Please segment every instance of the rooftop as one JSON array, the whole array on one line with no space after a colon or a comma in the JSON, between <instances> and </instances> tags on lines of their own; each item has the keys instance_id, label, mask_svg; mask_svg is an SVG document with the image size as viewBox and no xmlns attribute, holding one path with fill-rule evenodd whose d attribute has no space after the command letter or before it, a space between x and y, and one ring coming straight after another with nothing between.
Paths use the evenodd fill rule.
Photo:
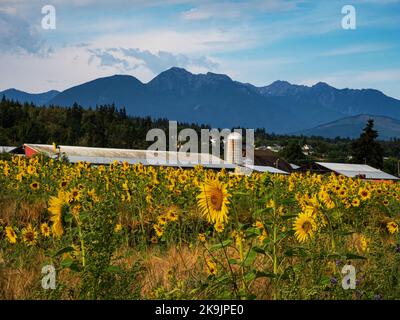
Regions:
<instances>
[{"instance_id":1,"label":"rooftop","mask_svg":"<svg viewBox=\"0 0 400 320\"><path fill-rule=\"evenodd\" d=\"M330 170L348 177L354 177L362 175L367 179L380 180L400 180L400 178L386 173L378 169L372 167L368 165L358 164L333 163L317 162L315 163Z\"/></svg>"}]
</instances>

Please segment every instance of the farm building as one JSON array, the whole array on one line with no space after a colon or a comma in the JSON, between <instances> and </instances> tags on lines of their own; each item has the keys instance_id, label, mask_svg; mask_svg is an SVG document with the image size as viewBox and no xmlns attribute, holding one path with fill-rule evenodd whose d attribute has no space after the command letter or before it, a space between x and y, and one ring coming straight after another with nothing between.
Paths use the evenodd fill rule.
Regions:
<instances>
[{"instance_id":1,"label":"farm building","mask_svg":"<svg viewBox=\"0 0 400 320\"><path fill-rule=\"evenodd\" d=\"M381 180L396 181L400 180L400 178L386 173L378 169L372 167L368 165L358 164L334 163L315 162L311 166L305 167L301 167L298 171L310 171L315 173L319 173L323 174L328 173L334 173L348 177L354 178L357 177L364 179L371 180Z\"/></svg>"},{"instance_id":2,"label":"farm building","mask_svg":"<svg viewBox=\"0 0 400 320\"><path fill-rule=\"evenodd\" d=\"M51 158L66 157L72 163L76 163L80 161L95 164L109 164L114 161L123 162L127 162L131 164L135 164L140 163L144 165L157 166L167 166L187 168L192 168L201 164L204 168L234 170L241 166L223 160L213 155L202 153L194 153L163 151L140 150L105 148L82 147L70 146L58 146L56 151L52 145L32 144L25 144L22 146L11 151L14 153L23 154L28 157L41 153ZM287 172L268 166L258 166L244 165L249 169L262 172L267 172L281 174L287 174Z\"/></svg>"}]
</instances>

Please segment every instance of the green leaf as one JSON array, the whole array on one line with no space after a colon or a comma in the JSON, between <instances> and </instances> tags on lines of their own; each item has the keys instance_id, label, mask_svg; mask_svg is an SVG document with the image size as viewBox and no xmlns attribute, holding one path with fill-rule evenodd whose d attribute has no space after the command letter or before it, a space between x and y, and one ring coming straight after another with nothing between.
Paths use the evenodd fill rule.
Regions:
<instances>
[{"instance_id":1,"label":"green leaf","mask_svg":"<svg viewBox=\"0 0 400 320\"><path fill-rule=\"evenodd\" d=\"M232 195L241 195L248 196L249 194L245 192L233 192Z\"/></svg>"},{"instance_id":2,"label":"green leaf","mask_svg":"<svg viewBox=\"0 0 400 320\"><path fill-rule=\"evenodd\" d=\"M354 260L356 259L364 260L368 259L362 256L350 253L346 253L348 254L345 254L345 258L349 260Z\"/></svg>"},{"instance_id":3,"label":"green leaf","mask_svg":"<svg viewBox=\"0 0 400 320\"><path fill-rule=\"evenodd\" d=\"M70 268L70 267L74 262L74 260L68 257L68 258L63 259L61 262L61 266L64 268Z\"/></svg>"},{"instance_id":4,"label":"green leaf","mask_svg":"<svg viewBox=\"0 0 400 320\"><path fill-rule=\"evenodd\" d=\"M284 215L283 214L282 219L285 220L291 219L297 217L297 215Z\"/></svg>"},{"instance_id":5,"label":"green leaf","mask_svg":"<svg viewBox=\"0 0 400 320\"><path fill-rule=\"evenodd\" d=\"M107 272L112 273L122 273L123 271L123 269L118 266L112 265L107 268Z\"/></svg>"},{"instance_id":6,"label":"green leaf","mask_svg":"<svg viewBox=\"0 0 400 320\"><path fill-rule=\"evenodd\" d=\"M247 282L249 282L255 279L256 277L256 273L254 272L250 272L244 275L244 280Z\"/></svg>"},{"instance_id":7,"label":"green leaf","mask_svg":"<svg viewBox=\"0 0 400 320\"><path fill-rule=\"evenodd\" d=\"M233 240L230 239L226 240L221 243L216 244L210 247L209 250L210 251L212 252L222 248L230 245L232 241Z\"/></svg>"},{"instance_id":8,"label":"green leaf","mask_svg":"<svg viewBox=\"0 0 400 320\"><path fill-rule=\"evenodd\" d=\"M343 231L336 233L340 236L346 236L351 235L355 233L355 231Z\"/></svg>"},{"instance_id":9,"label":"green leaf","mask_svg":"<svg viewBox=\"0 0 400 320\"><path fill-rule=\"evenodd\" d=\"M325 275L325 276L322 277L321 282L324 286L325 284L325 286L330 284L330 279L329 277Z\"/></svg>"},{"instance_id":10,"label":"green leaf","mask_svg":"<svg viewBox=\"0 0 400 320\"><path fill-rule=\"evenodd\" d=\"M257 252L252 249L250 251L243 262L243 265L247 267L248 266L252 265L254 261L257 256Z\"/></svg>"},{"instance_id":11,"label":"green leaf","mask_svg":"<svg viewBox=\"0 0 400 320\"><path fill-rule=\"evenodd\" d=\"M265 255L266 255L266 254L265 250L259 247L253 247L252 251L253 250L257 253L259 253Z\"/></svg>"},{"instance_id":12,"label":"green leaf","mask_svg":"<svg viewBox=\"0 0 400 320\"><path fill-rule=\"evenodd\" d=\"M56 252L53 256L54 257L56 257L65 253L71 252L74 251L74 248L70 246L66 247L65 247Z\"/></svg>"},{"instance_id":13,"label":"green leaf","mask_svg":"<svg viewBox=\"0 0 400 320\"><path fill-rule=\"evenodd\" d=\"M268 273L261 271L256 271L255 278L260 278L264 277L271 278L276 278L276 275L272 273Z\"/></svg>"},{"instance_id":14,"label":"green leaf","mask_svg":"<svg viewBox=\"0 0 400 320\"><path fill-rule=\"evenodd\" d=\"M304 257L307 255L304 247L294 247L285 251L284 254L289 257L297 256Z\"/></svg>"}]
</instances>

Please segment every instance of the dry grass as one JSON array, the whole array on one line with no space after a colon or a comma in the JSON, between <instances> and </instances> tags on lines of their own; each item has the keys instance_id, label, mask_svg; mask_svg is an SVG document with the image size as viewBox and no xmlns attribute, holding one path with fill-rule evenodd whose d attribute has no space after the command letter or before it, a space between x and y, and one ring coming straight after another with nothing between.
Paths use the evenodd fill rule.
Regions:
<instances>
[{"instance_id":1,"label":"dry grass","mask_svg":"<svg viewBox=\"0 0 400 320\"><path fill-rule=\"evenodd\" d=\"M2 209L0 212L0 220L2 224L11 225L16 221L20 224L25 225L31 223L37 223L37 221L42 221L46 213L47 206L45 202L37 202L33 203L25 202L17 203L17 201L13 199L0 199L0 206Z\"/></svg>"},{"instance_id":2,"label":"dry grass","mask_svg":"<svg viewBox=\"0 0 400 320\"><path fill-rule=\"evenodd\" d=\"M203 273L202 266L198 262L202 254L201 249L197 247L190 249L186 246L180 248L172 247L162 253L158 250L154 249L147 253L143 261L143 265L145 270L141 278L141 292L143 296L150 296L153 291L158 287L162 287L167 290L171 290L171 280L172 276L176 281L181 281L186 282L197 278Z\"/></svg>"}]
</instances>

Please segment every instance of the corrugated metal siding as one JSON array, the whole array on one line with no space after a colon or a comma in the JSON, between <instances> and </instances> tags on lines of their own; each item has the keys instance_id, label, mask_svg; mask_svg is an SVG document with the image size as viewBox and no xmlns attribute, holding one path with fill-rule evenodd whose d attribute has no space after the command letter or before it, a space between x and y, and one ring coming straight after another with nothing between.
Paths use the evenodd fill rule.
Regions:
<instances>
[{"instance_id":1,"label":"corrugated metal siding","mask_svg":"<svg viewBox=\"0 0 400 320\"><path fill-rule=\"evenodd\" d=\"M399 180L399 178L367 165L357 164L353 164L331 163L317 162L317 164L330 170L338 173L348 177L355 177L360 175L364 175L366 179L387 180Z\"/></svg>"},{"instance_id":2,"label":"corrugated metal siding","mask_svg":"<svg viewBox=\"0 0 400 320\"><path fill-rule=\"evenodd\" d=\"M59 151L67 157L71 163L75 163L79 161L89 162L95 164L108 164L114 161L123 162L125 161L131 164L141 163L145 165L164 166L191 167L198 165L202 165L209 168L218 168L235 169L235 165L226 163L225 161L215 156L209 154L163 151L141 150L102 148L77 147L67 146L59 146ZM25 144L25 148L31 155L34 152L42 152L48 154L51 158L57 155L54 151L52 145Z\"/></svg>"},{"instance_id":3,"label":"corrugated metal siding","mask_svg":"<svg viewBox=\"0 0 400 320\"><path fill-rule=\"evenodd\" d=\"M250 165L246 165L246 167L255 171L262 172L267 172L277 174L289 174L289 173L278 169L273 167L267 166L262 166Z\"/></svg>"},{"instance_id":4,"label":"corrugated metal siding","mask_svg":"<svg viewBox=\"0 0 400 320\"><path fill-rule=\"evenodd\" d=\"M5 153L9 152L17 147L5 146L0 146L0 153Z\"/></svg>"}]
</instances>

